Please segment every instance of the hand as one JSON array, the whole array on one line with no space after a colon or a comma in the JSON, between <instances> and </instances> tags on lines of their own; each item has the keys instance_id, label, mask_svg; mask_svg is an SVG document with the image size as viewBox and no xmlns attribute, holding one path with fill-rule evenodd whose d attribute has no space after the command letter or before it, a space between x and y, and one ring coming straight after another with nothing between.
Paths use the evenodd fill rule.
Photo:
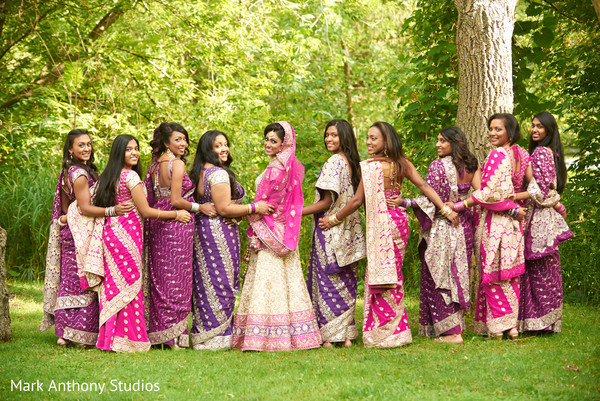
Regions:
<instances>
[{"instance_id":1,"label":"hand","mask_svg":"<svg viewBox=\"0 0 600 401\"><path fill-rule=\"evenodd\" d=\"M563 218L566 222L567 215L566 214L566 209L562 203L558 202L554 207L554 208Z\"/></svg>"},{"instance_id":2,"label":"hand","mask_svg":"<svg viewBox=\"0 0 600 401\"><path fill-rule=\"evenodd\" d=\"M451 210L455 211L454 208L454 203L450 202L445 202L444 205L448 206Z\"/></svg>"},{"instance_id":3,"label":"hand","mask_svg":"<svg viewBox=\"0 0 600 401\"><path fill-rule=\"evenodd\" d=\"M523 221L526 215L527 211L527 209L522 207L519 207L519 214L515 217L519 222Z\"/></svg>"},{"instance_id":4,"label":"hand","mask_svg":"<svg viewBox=\"0 0 600 401\"><path fill-rule=\"evenodd\" d=\"M123 216L128 214L134 209L134 205L133 204L129 202L130 203L124 203L116 205L115 206L115 211L118 217L119 216Z\"/></svg>"},{"instance_id":5,"label":"hand","mask_svg":"<svg viewBox=\"0 0 600 401\"><path fill-rule=\"evenodd\" d=\"M226 224L230 226L237 226L241 220L242 219L232 218L225 218L223 219L225 223Z\"/></svg>"},{"instance_id":6,"label":"hand","mask_svg":"<svg viewBox=\"0 0 600 401\"><path fill-rule=\"evenodd\" d=\"M65 225L67 222L67 216L65 215L63 215L59 218L60 224Z\"/></svg>"},{"instance_id":7,"label":"hand","mask_svg":"<svg viewBox=\"0 0 600 401\"><path fill-rule=\"evenodd\" d=\"M460 220L458 215L456 212L452 211L446 218L451 222L454 227L458 227L460 224Z\"/></svg>"},{"instance_id":8,"label":"hand","mask_svg":"<svg viewBox=\"0 0 600 401\"><path fill-rule=\"evenodd\" d=\"M216 209L213 204L207 203L203 203L205 204L200 204L199 209L200 212L207 216L212 218L217 216L217 212Z\"/></svg>"},{"instance_id":9,"label":"hand","mask_svg":"<svg viewBox=\"0 0 600 401\"><path fill-rule=\"evenodd\" d=\"M391 197L386 199L386 203L389 208L395 209L395 208L400 206L404 203L404 199L401 197L397 195L395 195Z\"/></svg>"},{"instance_id":10,"label":"hand","mask_svg":"<svg viewBox=\"0 0 600 401\"><path fill-rule=\"evenodd\" d=\"M265 201L259 201L255 203L256 207L255 209L258 214L264 215L268 215L272 214L275 208L271 205L269 204Z\"/></svg>"},{"instance_id":11,"label":"hand","mask_svg":"<svg viewBox=\"0 0 600 401\"><path fill-rule=\"evenodd\" d=\"M175 220L186 224L190 222L191 218L191 217L190 213L186 210L176 210L176 216Z\"/></svg>"},{"instance_id":12,"label":"hand","mask_svg":"<svg viewBox=\"0 0 600 401\"><path fill-rule=\"evenodd\" d=\"M330 229L331 227L330 223L329 222L329 217L330 216L326 215L319 219L319 226L322 230L326 231Z\"/></svg>"}]
</instances>

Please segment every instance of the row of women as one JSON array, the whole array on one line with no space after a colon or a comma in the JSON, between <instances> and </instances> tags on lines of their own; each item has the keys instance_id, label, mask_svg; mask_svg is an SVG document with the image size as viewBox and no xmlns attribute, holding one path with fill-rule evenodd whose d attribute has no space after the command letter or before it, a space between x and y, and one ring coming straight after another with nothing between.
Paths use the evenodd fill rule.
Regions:
<instances>
[{"instance_id":1,"label":"row of women","mask_svg":"<svg viewBox=\"0 0 600 401\"><path fill-rule=\"evenodd\" d=\"M424 181L404 153L397 131L387 122L375 122L366 133L369 159L360 162L353 130L346 120L333 120L325 127L324 144L331 155L318 177L314 204L305 206L301 187L305 170L295 156L296 142L294 128L287 122L272 123L264 129L264 149L271 162L255 180L256 194L252 204L241 204L245 192L231 169L230 141L222 131L207 131L200 139L190 175L184 170L190 137L179 123L163 123L154 131L152 162L142 182L137 139L121 134L114 140L106 169L98 179L91 140L86 130L73 130L68 134L54 201L45 279L43 331L54 325L59 344L87 344L114 351L144 351L157 344L200 349L228 349L275 351L328 347L337 342L349 347L358 336L354 318L357 293L357 266L360 259L367 258L364 292L363 343L368 347L396 347L412 342L404 300L402 265L409 233L407 209L412 208L421 224L419 251L422 263L419 334L444 342L462 343L465 311L469 308L469 272L473 250L482 272L475 307L476 332L495 338L516 337L519 331L561 331L562 289L558 244L571 237L559 195L565 187L566 169L556 120L546 111L533 118L529 153L515 143L521 138L517 120L511 114L495 114L488 119L490 141L495 147L480 170L476 158L469 152L464 134L456 127L444 128L437 137L437 156ZM303 275L298 249L301 218L313 214L312 243L307 281ZM234 309L240 286L240 240L238 224L243 218L249 220L245 275L235 317ZM402 198L401 185L406 177L424 194L414 199ZM365 204L366 238L358 209ZM194 322L188 333L189 314Z\"/></svg>"}]
</instances>

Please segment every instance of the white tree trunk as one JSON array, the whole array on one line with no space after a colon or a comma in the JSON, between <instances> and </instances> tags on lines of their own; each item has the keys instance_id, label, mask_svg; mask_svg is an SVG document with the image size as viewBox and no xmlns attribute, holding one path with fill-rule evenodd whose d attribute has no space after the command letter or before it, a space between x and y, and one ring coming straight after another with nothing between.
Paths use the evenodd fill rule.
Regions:
<instances>
[{"instance_id":1,"label":"white tree trunk","mask_svg":"<svg viewBox=\"0 0 600 401\"><path fill-rule=\"evenodd\" d=\"M594 8L596 12L596 14L599 20L600 20L600 0L592 0L592 3Z\"/></svg>"},{"instance_id":2,"label":"white tree trunk","mask_svg":"<svg viewBox=\"0 0 600 401\"><path fill-rule=\"evenodd\" d=\"M515 20L514 12L517 0L454 0L458 13L457 36L456 41L459 64L459 102L456 125L465 133L471 150L481 163L491 149L487 134L486 119L495 112L513 112L512 50L512 37Z\"/></svg>"}]
</instances>

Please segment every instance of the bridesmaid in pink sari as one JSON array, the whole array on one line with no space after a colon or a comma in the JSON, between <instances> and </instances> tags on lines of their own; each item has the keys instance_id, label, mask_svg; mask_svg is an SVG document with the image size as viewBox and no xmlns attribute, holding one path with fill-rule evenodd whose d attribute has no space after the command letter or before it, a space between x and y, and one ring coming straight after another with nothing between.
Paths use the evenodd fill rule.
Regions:
<instances>
[{"instance_id":1,"label":"bridesmaid in pink sari","mask_svg":"<svg viewBox=\"0 0 600 401\"><path fill-rule=\"evenodd\" d=\"M103 225L102 235L103 269L99 270L92 266L93 260L89 255L85 270L89 274L99 273L102 280L99 292L100 308L100 329L96 346L101 349L122 352L147 351L150 347L144 315L144 299L142 289L143 218L164 219L174 219L183 223L190 222L190 214L184 210L163 211L149 207L146 197L145 188L141 179L141 167L139 163L139 144L136 138L130 135L119 135L114 140L106 169L99 179L95 202L97 206L112 207L117 203L130 203L135 208L125 216L115 217L107 217Z\"/></svg>"},{"instance_id":2,"label":"bridesmaid in pink sari","mask_svg":"<svg viewBox=\"0 0 600 401\"><path fill-rule=\"evenodd\" d=\"M367 152L374 157L361 163L362 178L355 195L339 212L319 219L319 225L325 231L340 223L364 202L367 231L367 268L365 280L363 338L366 347L396 347L412 342L412 337L405 308L402 266L409 232L407 210L403 207L397 207L395 201L401 194L401 185L405 177L412 182L440 209L440 213L451 221L456 227L459 223L458 215L445 205L435 191L422 179L409 159L403 154L401 141L396 131L390 124L383 122L376 122L370 128L367 135Z\"/></svg>"},{"instance_id":3,"label":"bridesmaid in pink sari","mask_svg":"<svg viewBox=\"0 0 600 401\"><path fill-rule=\"evenodd\" d=\"M513 201L515 193L521 191L527 170L531 175L530 157L527 151L516 144L521 136L518 122L512 114L498 113L491 116L487 122L490 140L495 147L486 159L482 168L481 188L473 193L469 199L454 204L454 210L461 212L470 206L479 205L480 209L475 235L475 254L481 268L481 278L476 299L475 330L478 334L488 335L492 338L501 340L504 335L514 339L519 335L516 328L519 305L519 288L520 276L524 271L524 246L522 222L525 215L525 210L520 203Z\"/></svg>"}]
</instances>

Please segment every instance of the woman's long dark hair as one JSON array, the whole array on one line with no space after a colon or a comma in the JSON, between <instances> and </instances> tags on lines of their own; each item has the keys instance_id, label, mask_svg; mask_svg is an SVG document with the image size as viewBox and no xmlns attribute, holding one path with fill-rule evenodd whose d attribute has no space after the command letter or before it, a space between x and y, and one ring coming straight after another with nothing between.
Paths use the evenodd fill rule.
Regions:
<instances>
[{"instance_id":1,"label":"woman's long dark hair","mask_svg":"<svg viewBox=\"0 0 600 401\"><path fill-rule=\"evenodd\" d=\"M134 139L139 148L139 142L134 136L123 134L117 136L114 140L111 147L109 159L106 167L99 179L94 200L95 205L101 207L115 206L115 196L120 180L121 172L124 166L125 154L128 143ZM132 167L132 170L136 172L140 178L142 169L139 160L138 164Z\"/></svg>"},{"instance_id":2,"label":"woman's long dark hair","mask_svg":"<svg viewBox=\"0 0 600 401\"><path fill-rule=\"evenodd\" d=\"M518 121L512 114L508 113L496 113L489 117L487 121L487 126L489 130L492 120L497 119L503 120L506 132L511 145L513 145L518 142L521 138L521 133Z\"/></svg>"},{"instance_id":3,"label":"woman's long dark hair","mask_svg":"<svg viewBox=\"0 0 600 401\"><path fill-rule=\"evenodd\" d=\"M478 162L475 156L469 151L464 133L457 127L452 126L443 128L440 132L440 135L451 144L452 151L451 155L453 164L454 164L458 172L462 175L463 165L470 173L474 173L478 167Z\"/></svg>"},{"instance_id":4,"label":"woman's long dark hair","mask_svg":"<svg viewBox=\"0 0 600 401\"><path fill-rule=\"evenodd\" d=\"M81 162L79 159L72 157L69 151L72 147L76 138L83 135L91 137L86 129L74 129L69 132L66 137L63 149L63 158L62 167L66 174L71 166L77 166L83 168L95 181L98 177L97 168L94 163L94 153L93 144L89 160L85 163Z\"/></svg>"},{"instance_id":5,"label":"woman's long dark hair","mask_svg":"<svg viewBox=\"0 0 600 401\"><path fill-rule=\"evenodd\" d=\"M229 147L230 141L225 133L215 130L209 130L203 134L199 141L193 165L191 170L189 176L194 185L198 186L204 164L209 163L222 168L226 171L229 177L232 198L237 198L239 195L237 185L236 186L237 180L235 175L229 167L233 160L230 153L226 161L222 163L217 154L213 150L213 145L216 138L220 135L224 136ZM198 194L196 190L193 194L197 201Z\"/></svg>"},{"instance_id":6,"label":"woman's long dark hair","mask_svg":"<svg viewBox=\"0 0 600 401\"><path fill-rule=\"evenodd\" d=\"M343 119L334 119L326 125L324 133L324 140L327 133L327 129L332 126L335 126L338 132L340 144L340 149L345 155L348 162L351 173L351 180L354 191L356 191L360 182L361 175L360 170L360 159L357 148L356 138L352 127L349 122Z\"/></svg>"},{"instance_id":7,"label":"woman's long dark hair","mask_svg":"<svg viewBox=\"0 0 600 401\"><path fill-rule=\"evenodd\" d=\"M165 152L167 148L166 146L170 141L170 137L174 131L184 134L186 141L188 145L184 153L181 157L181 159L185 164L187 155L189 154L189 148L190 142L188 132L180 124L173 122L163 122L155 129L153 138L149 143L152 148L152 157L157 158Z\"/></svg>"},{"instance_id":8,"label":"woman's long dark hair","mask_svg":"<svg viewBox=\"0 0 600 401\"><path fill-rule=\"evenodd\" d=\"M552 114L544 111L535 115L533 119L537 118L544 127L546 131L546 137L539 142L534 141L530 135L529 144L529 152L532 154L537 146L542 146L550 148L553 154L557 177L557 190L560 194L564 191L567 179L567 171L564 157L564 153L556 120Z\"/></svg>"},{"instance_id":9,"label":"woman's long dark hair","mask_svg":"<svg viewBox=\"0 0 600 401\"><path fill-rule=\"evenodd\" d=\"M370 127L377 127L382 134L386 146L384 151L389 158L396 164L398 173L399 180L398 183L401 184L403 179L406 166L406 163L410 161L403 152L402 143L394 127L390 124L386 122L376 122Z\"/></svg>"}]
</instances>

